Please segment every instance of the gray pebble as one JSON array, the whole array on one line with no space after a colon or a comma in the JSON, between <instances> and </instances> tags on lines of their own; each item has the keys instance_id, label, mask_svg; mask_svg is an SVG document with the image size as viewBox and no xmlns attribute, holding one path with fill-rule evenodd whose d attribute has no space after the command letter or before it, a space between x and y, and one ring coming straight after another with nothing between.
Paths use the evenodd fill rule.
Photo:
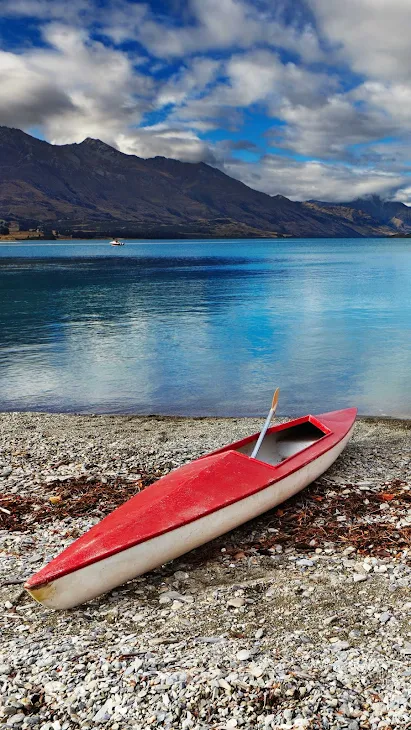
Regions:
<instances>
[{"instance_id":1,"label":"gray pebble","mask_svg":"<svg viewBox=\"0 0 411 730\"><path fill-rule=\"evenodd\" d=\"M17 726L21 724L22 724L25 719L26 716L22 713L18 713L13 715L8 719L7 724L11 726Z\"/></svg>"}]
</instances>

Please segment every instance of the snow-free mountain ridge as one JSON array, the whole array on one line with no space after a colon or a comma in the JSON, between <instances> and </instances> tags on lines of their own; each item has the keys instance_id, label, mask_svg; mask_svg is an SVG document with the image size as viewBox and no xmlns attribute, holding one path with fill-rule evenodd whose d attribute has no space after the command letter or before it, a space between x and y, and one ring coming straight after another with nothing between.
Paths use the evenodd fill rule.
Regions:
<instances>
[{"instance_id":1,"label":"snow-free mountain ridge","mask_svg":"<svg viewBox=\"0 0 411 730\"><path fill-rule=\"evenodd\" d=\"M101 141L89 138L78 144L54 145L33 137L18 129L0 127L0 219L18 221L22 227L40 226L45 230L57 229L61 232L120 235L181 237L208 236L244 237L285 235L292 236L323 237L379 236L411 231L411 209L400 203L385 202L375 197L343 204L326 203L318 201L294 202L281 195L273 196L254 190L218 169L204 163L190 163L159 157L145 159L125 154Z\"/></svg>"}]
</instances>

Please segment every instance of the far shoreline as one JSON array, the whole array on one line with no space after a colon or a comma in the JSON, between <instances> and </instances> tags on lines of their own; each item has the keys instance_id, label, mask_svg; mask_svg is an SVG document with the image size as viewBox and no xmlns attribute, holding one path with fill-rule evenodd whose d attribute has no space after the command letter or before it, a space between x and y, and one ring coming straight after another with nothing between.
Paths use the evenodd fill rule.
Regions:
<instances>
[{"instance_id":1,"label":"far shoreline","mask_svg":"<svg viewBox=\"0 0 411 730\"><path fill-rule=\"evenodd\" d=\"M18 410L14 409L6 410L0 408L0 420L4 417L10 416L21 417L79 419L89 420L102 419L118 419L128 423L132 420L145 421L157 421L171 424L175 422L197 422L202 421L213 423L217 421L228 422L254 422L264 420L266 414L256 415L204 415L157 413L107 412L89 411L85 412L75 411ZM403 428L411 430L411 417L388 415L361 414L356 417L356 422L360 422L365 424L384 425ZM287 415L283 414L277 414L272 423L284 422L297 418L298 414Z\"/></svg>"},{"instance_id":2,"label":"far shoreline","mask_svg":"<svg viewBox=\"0 0 411 730\"><path fill-rule=\"evenodd\" d=\"M336 241L353 240L357 241L403 239L411 238L411 234L402 236L397 234L376 236L335 236L331 235L325 236L312 236L308 235L294 236L289 235L267 236L204 236L199 234L191 236L165 236L161 237L139 236L133 237L119 236L124 242L143 242L147 243L156 242L209 242L216 241L220 242L259 241L290 241L297 240L326 241L331 239ZM101 244L103 242L110 246L110 241L108 236L88 238L78 237L73 237L67 238L22 238L17 240L4 238L0 237L0 244L16 245L29 243L34 245L49 244L72 244L78 242L94 244L93 243Z\"/></svg>"}]
</instances>

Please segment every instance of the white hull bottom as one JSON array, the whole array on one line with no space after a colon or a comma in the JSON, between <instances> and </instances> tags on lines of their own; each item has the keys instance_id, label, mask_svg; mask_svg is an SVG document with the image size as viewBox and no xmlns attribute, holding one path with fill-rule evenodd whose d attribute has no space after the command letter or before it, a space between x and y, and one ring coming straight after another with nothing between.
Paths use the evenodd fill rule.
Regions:
<instances>
[{"instance_id":1,"label":"white hull bottom","mask_svg":"<svg viewBox=\"0 0 411 730\"><path fill-rule=\"evenodd\" d=\"M90 600L130 580L186 553L235 528L280 504L301 490L325 472L333 463L345 447L352 433L353 427L342 440L326 453L280 481L250 496L194 521L63 576L45 585L29 590L33 598L44 605L54 609L64 609L71 608Z\"/></svg>"}]
</instances>

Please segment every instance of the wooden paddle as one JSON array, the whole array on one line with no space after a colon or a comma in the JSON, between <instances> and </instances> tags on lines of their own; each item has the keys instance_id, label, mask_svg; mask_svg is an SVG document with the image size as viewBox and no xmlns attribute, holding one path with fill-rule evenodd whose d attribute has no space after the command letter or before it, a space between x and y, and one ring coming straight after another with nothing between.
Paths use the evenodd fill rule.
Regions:
<instances>
[{"instance_id":1,"label":"wooden paddle","mask_svg":"<svg viewBox=\"0 0 411 730\"><path fill-rule=\"evenodd\" d=\"M269 427L271 421L275 413L278 404L279 396L279 388L277 388L274 393L271 408L268 415L262 430L251 455L252 458L256 458L258 452L260 448L262 442Z\"/></svg>"}]
</instances>

